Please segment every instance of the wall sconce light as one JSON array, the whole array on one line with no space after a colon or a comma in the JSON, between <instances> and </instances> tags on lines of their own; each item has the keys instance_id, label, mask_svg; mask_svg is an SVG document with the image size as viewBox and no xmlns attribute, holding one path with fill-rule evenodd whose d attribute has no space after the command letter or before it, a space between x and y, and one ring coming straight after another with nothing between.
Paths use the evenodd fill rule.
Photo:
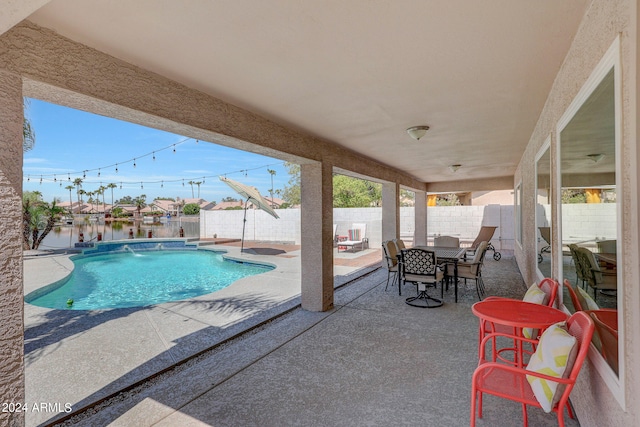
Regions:
<instances>
[{"instance_id":1,"label":"wall sconce light","mask_svg":"<svg viewBox=\"0 0 640 427\"><path fill-rule=\"evenodd\" d=\"M449 168L454 174L461 166L460 164L452 164L454 165L450 165Z\"/></svg>"},{"instance_id":2,"label":"wall sconce light","mask_svg":"<svg viewBox=\"0 0 640 427\"><path fill-rule=\"evenodd\" d=\"M590 154L586 156L595 163L599 162L604 156L604 154L599 153L597 154Z\"/></svg>"},{"instance_id":3,"label":"wall sconce light","mask_svg":"<svg viewBox=\"0 0 640 427\"><path fill-rule=\"evenodd\" d=\"M431 127L424 125L420 125L422 126L414 126L407 129L407 133L413 138L416 140L420 140L426 133L430 128Z\"/></svg>"}]
</instances>

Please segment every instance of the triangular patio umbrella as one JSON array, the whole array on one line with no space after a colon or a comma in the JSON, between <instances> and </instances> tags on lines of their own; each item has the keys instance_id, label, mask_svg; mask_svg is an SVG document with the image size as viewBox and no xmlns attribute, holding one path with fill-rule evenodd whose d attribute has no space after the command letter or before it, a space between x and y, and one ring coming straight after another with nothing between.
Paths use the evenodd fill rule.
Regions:
<instances>
[{"instance_id":1,"label":"triangular patio umbrella","mask_svg":"<svg viewBox=\"0 0 640 427\"><path fill-rule=\"evenodd\" d=\"M224 177L220 176L219 179L230 187L246 200L244 209L243 230L241 244L241 254L243 251L244 237L246 221L246 213L249 201L260 209L266 212L278 220L279 217L276 212L272 209L267 200L262 197L258 190L254 187L246 185Z\"/></svg>"}]
</instances>

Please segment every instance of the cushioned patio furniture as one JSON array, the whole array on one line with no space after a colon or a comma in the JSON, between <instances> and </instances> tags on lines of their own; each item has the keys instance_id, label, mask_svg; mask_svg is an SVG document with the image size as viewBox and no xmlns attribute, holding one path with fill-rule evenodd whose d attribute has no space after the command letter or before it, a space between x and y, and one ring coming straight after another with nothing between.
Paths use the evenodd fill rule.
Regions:
<instances>
[{"instance_id":1,"label":"cushioned patio furniture","mask_svg":"<svg viewBox=\"0 0 640 427\"><path fill-rule=\"evenodd\" d=\"M496 248L492 245L491 240L495 232L498 227L494 226L482 226L476 238L472 244L468 249L469 254L473 255L480 243L484 241L488 242L487 250L494 251L493 258L496 261L501 259L501 254L494 249Z\"/></svg>"},{"instance_id":2,"label":"cushioned patio furniture","mask_svg":"<svg viewBox=\"0 0 640 427\"><path fill-rule=\"evenodd\" d=\"M481 345L480 361L472 377L471 405L471 427L476 427L476 417L482 418L483 393L522 403L523 425L528 426L527 405L541 408L546 412L556 412L559 426L564 427L564 411L566 407L570 417L574 419L568 400L586 356L594 329L594 321L584 312L580 311L572 315L566 322L566 329L562 327L562 323L554 325L545 331L539 341L516 336L511 336L499 333L490 334L484 338L483 343L501 336L538 346L526 367L522 368L491 361L486 356L485 345Z\"/></svg>"},{"instance_id":3,"label":"cushioned patio furniture","mask_svg":"<svg viewBox=\"0 0 640 427\"><path fill-rule=\"evenodd\" d=\"M542 263L543 259L543 253L551 253L551 231L550 227L539 227L540 234L546 245L541 248L538 255L538 263Z\"/></svg>"},{"instance_id":4,"label":"cushioned patio furniture","mask_svg":"<svg viewBox=\"0 0 640 427\"><path fill-rule=\"evenodd\" d=\"M399 268L398 261L398 250L395 241L391 240L385 241L382 244L384 256L384 260L388 273L387 284L386 282L385 291L386 291L390 281L392 274L394 277L393 283L398 283L398 287L399 295L401 295L401 289L399 283L398 272Z\"/></svg>"},{"instance_id":5,"label":"cushioned patio furniture","mask_svg":"<svg viewBox=\"0 0 640 427\"><path fill-rule=\"evenodd\" d=\"M593 253L589 249L582 247L578 247L577 250L578 259L583 264L582 269L589 272L586 278L587 284L593 289L594 299L597 303L597 295L598 291L617 291L617 273L615 269L610 269L602 268L597 261Z\"/></svg>"},{"instance_id":6,"label":"cushioned patio furniture","mask_svg":"<svg viewBox=\"0 0 640 427\"><path fill-rule=\"evenodd\" d=\"M362 251L368 243L368 239L366 237L366 224L362 223L353 223L352 228L348 230L348 240L340 241L338 247L338 251L343 247L346 251L349 247L353 250L359 246Z\"/></svg>"},{"instance_id":7,"label":"cushioned patio furniture","mask_svg":"<svg viewBox=\"0 0 640 427\"><path fill-rule=\"evenodd\" d=\"M488 247L488 242L485 241L480 243L475 252L473 259L466 261L458 261L458 278L461 278L465 280L465 285L467 280L474 280L479 300L481 300L484 295L485 291L484 283L482 277L482 268L485 254Z\"/></svg>"},{"instance_id":8,"label":"cushioned patio furniture","mask_svg":"<svg viewBox=\"0 0 640 427\"><path fill-rule=\"evenodd\" d=\"M444 274L437 265L437 259L434 251L418 248L404 249L400 252L399 271L400 279L402 283L411 282L415 283L417 287L417 297L406 298L406 303L413 306L424 308L432 308L442 306L443 304L442 300L431 297L427 292L428 288L435 288L439 282L442 284ZM442 296L445 290L442 289Z\"/></svg>"}]
</instances>

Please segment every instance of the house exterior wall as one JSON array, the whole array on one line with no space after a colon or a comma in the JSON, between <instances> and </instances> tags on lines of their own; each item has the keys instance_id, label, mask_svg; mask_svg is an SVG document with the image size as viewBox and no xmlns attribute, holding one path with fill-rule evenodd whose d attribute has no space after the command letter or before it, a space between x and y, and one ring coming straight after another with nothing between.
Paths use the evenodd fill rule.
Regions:
<instances>
[{"instance_id":1,"label":"house exterior wall","mask_svg":"<svg viewBox=\"0 0 640 427\"><path fill-rule=\"evenodd\" d=\"M23 104L20 77L0 70L0 239L0 362L0 403L24 403L25 392L23 345L23 308L22 239L21 235L22 225L21 211L22 187L22 138ZM4 412L0 412L0 425L22 425L24 421L24 414L20 412Z\"/></svg>"},{"instance_id":2,"label":"house exterior wall","mask_svg":"<svg viewBox=\"0 0 640 427\"><path fill-rule=\"evenodd\" d=\"M514 176L514 187L521 179L523 188L523 247L516 246L516 260L527 283L536 280L535 167L535 156L551 134L552 171L558 170L558 144L556 132L558 122L605 53L616 39L620 37L620 56L622 76L622 101L621 170L617 171L621 176L622 187L619 192L622 221L622 233L623 297L624 311L623 326L625 330L622 354L626 371L623 399L626 403L626 411L620 405L591 360L584 365L576 387L572 393L572 401L581 424L585 426L600 426L604 425L631 426L640 425L640 409L637 404L637 390L640 385L640 341L636 326L640 323L638 312L640 301L638 286L638 179L637 171L638 157L636 136L637 120L636 115L638 99L636 93L638 45L637 25L638 13L636 0L593 0L584 17L562 66L558 73L543 110ZM559 179L554 171L550 187L558 191ZM558 224L559 219L558 208L552 211L552 223ZM556 246L560 236L555 226L552 237ZM558 277L559 268L554 266L553 276Z\"/></svg>"}]
</instances>

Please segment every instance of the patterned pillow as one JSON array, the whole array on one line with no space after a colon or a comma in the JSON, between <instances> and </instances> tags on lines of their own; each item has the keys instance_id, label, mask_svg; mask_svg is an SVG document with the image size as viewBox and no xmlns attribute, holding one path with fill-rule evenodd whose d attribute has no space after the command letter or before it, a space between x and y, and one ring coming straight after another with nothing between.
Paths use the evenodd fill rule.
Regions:
<instances>
[{"instance_id":1,"label":"patterned pillow","mask_svg":"<svg viewBox=\"0 0 640 427\"><path fill-rule=\"evenodd\" d=\"M586 291L579 287L576 287L577 291L577 295L581 305L582 305L583 309L588 310L599 310L600 308L594 300L589 295Z\"/></svg>"},{"instance_id":2,"label":"patterned pillow","mask_svg":"<svg viewBox=\"0 0 640 427\"><path fill-rule=\"evenodd\" d=\"M551 326L542 334L535 352L531 357L526 370L560 378L568 378L574 363L578 348L576 338L568 333L566 329L566 322L561 322ZM528 375L527 379L537 400L545 412L550 412L560 398L566 385Z\"/></svg>"},{"instance_id":3,"label":"patterned pillow","mask_svg":"<svg viewBox=\"0 0 640 427\"><path fill-rule=\"evenodd\" d=\"M526 302L544 305L548 302L548 298L547 294L542 291L536 283L535 283L530 286L522 300ZM523 336L530 339L537 336L537 331L530 328L524 328L522 332Z\"/></svg>"},{"instance_id":4,"label":"patterned pillow","mask_svg":"<svg viewBox=\"0 0 640 427\"><path fill-rule=\"evenodd\" d=\"M349 240L353 241L357 241L361 240L360 235L360 229L350 229L348 230Z\"/></svg>"}]
</instances>

